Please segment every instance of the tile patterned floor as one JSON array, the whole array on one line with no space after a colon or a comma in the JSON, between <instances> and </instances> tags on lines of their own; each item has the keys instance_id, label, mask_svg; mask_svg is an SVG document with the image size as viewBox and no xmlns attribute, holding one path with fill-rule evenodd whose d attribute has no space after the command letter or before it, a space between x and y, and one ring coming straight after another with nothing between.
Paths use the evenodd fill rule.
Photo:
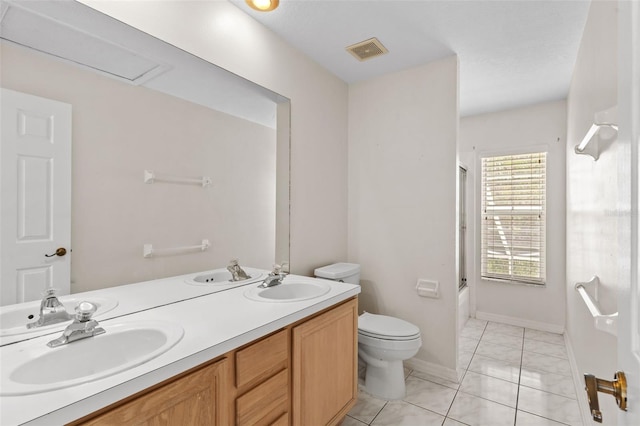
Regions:
<instances>
[{"instance_id":1,"label":"tile patterned floor","mask_svg":"<svg viewBox=\"0 0 640 426\"><path fill-rule=\"evenodd\" d=\"M555 334L474 319L469 319L460 336L459 349L459 362L463 371L460 383L455 383L405 368L407 393L403 401L387 401L378 399L361 390L358 402L349 413L342 425L347 426L380 425L501 426L582 425L579 409L563 336Z\"/></svg>"}]
</instances>

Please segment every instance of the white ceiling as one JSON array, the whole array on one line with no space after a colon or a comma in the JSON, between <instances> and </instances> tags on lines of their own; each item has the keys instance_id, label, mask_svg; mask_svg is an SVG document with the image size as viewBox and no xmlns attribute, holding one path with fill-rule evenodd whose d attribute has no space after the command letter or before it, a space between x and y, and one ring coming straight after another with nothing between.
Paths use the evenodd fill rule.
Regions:
<instances>
[{"instance_id":1,"label":"white ceiling","mask_svg":"<svg viewBox=\"0 0 640 426\"><path fill-rule=\"evenodd\" d=\"M254 12L241 0L230 1L346 82L351 83L430 62L454 54L458 55L460 63L460 110L462 116L471 115L566 98L573 69L591 0L444 0L440 1L418 0L281 0L279 8L269 13ZM345 47L376 36L390 53L361 63L345 51Z\"/></svg>"}]
</instances>

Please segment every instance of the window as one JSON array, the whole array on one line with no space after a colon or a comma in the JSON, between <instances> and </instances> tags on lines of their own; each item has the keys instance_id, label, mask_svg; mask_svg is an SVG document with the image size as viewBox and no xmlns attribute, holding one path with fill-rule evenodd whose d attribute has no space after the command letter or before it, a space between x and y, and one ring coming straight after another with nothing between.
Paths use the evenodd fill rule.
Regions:
<instances>
[{"instance_id":1,"label":"window","mask_svg":"<svg viewBox=\"0 0 640 426\"><path fill-rule=\"evenodd\" d=\"M481 274L482 278L532 284L543 285L545 281L546 161L546 152L492 157L483 158L482 163Z\"/></svg>"}]
</instances>

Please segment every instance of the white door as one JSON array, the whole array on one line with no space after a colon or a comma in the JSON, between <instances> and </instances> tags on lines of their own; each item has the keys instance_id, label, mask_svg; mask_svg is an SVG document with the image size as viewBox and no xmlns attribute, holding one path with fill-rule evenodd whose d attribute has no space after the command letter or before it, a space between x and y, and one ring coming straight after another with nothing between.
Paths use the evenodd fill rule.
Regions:
<instances>
[{"instance_id":1,"label":"white door","mask_svg":"<svg viewBox=\"0 0 640 426\"><path fill-rule=\"evenodd\" d=\"M0 118L1 130L0 153L0 212L0 306L40 299L46 288L57 288L59 294L68 294L70 290L71 156L71 105L1 88L0 97ZM54 255L59 247L67 251L67 255Z\"/></svg>"},{"instance_id":2,"label":"white door","mask_svg":"<svg viewBox=\"0 0 640 426\"><path fill-rule=\"evenodd\" d=\"M620 129L617 142L623 144L622 149L628 153L628 163L619 168L620 182L630 182L627 199L620 200L622 213L631 213L622 222L620 240L629 253L628 261L622 261L618 305L619 316L618 325L618 370L625 372L627 383L627 412L618 411L618 425L635 426L640 425L640 217L640 37L640 2L623 0L619 4L619 71L619 89L618 94Z\"/></svg>"}]
</instances>

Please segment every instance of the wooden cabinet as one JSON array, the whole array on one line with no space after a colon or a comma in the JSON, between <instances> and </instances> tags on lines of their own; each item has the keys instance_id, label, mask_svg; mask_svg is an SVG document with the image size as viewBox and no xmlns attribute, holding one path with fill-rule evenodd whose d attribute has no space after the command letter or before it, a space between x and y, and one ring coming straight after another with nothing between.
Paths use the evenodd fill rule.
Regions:
<instances>
[{"instance_id":1,"label":"wooden cabinet","mask_svg":"<svg viewBox=\"0 0 640 426\"><path fill-rule=\"evenodd\" d=\"M226 354L222 358L191 370L76 421L71 425L182 425L225 426L230 424L283 426L334 425L339 423L357 400L357 298L342 304L291 325L268 336Z\"/></svg>"},{"instance_id":2,"label":"wooden cabinet","mask_svg":"<svg viewBox=\"0 0 640 426\"><path fill-rule=\"evenodd\" d=\"M226 375L228 362L226 358L207 365L151 390L139 396L126 400L116 407L104 412L94 413L90 419L72 423L76 425L125 425L129 424L146 425L222 425L229 424L228 418L227 385Z\"/></svg>"},{"instance_id":3,"label":"wooden cabinet","mask_svg":"<svg viewBox=\"0 0 640 426\"><path fill-rule=\"evenodd\" d=\"M294 425L329 425L338 424L357 400L357 300L353 299L305 322L293 328L292 367L293 378L292 383L293 389L292 412Z\"/></svg>"}]
</instances>

